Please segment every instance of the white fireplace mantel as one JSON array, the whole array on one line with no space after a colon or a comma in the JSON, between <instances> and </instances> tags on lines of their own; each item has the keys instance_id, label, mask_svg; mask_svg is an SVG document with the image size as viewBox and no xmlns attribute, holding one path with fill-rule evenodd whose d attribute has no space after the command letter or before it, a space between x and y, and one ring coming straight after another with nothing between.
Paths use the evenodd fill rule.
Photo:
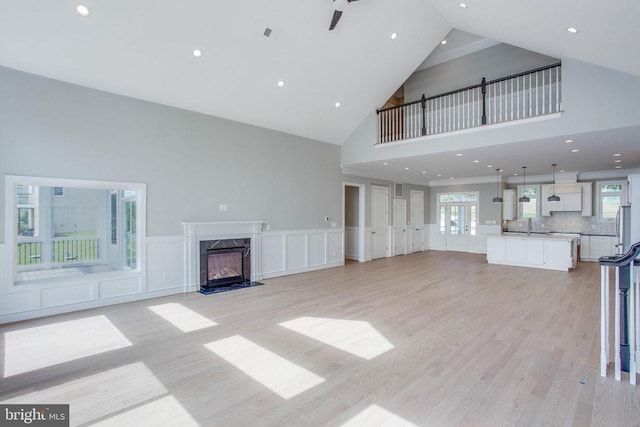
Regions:
<instances>
[{"instance_id":1,"label":"white fireplace mantel","mask_svg":"<svg viewBox=\"0 0 640 427\"><path fill-rule=\"evenodd\" d=\"M251 281L257 281L262 279L261 249L261 244L262 228L266 221L226 221L216 222L213 221L209 222L183 222L185 249L184 265L185 277L185 291L199 290L199 264L200 260L199 251L199 245L200 241L224 239L243 238L251 238Z\"/></svg>"}]
</instances>

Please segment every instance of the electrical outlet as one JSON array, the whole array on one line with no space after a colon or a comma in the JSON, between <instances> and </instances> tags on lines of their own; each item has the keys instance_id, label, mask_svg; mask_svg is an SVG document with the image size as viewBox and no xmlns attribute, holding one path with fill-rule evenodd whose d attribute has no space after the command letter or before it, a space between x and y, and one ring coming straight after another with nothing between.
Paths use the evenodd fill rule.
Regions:
<instances>
[{"instance_id":1,"label":"electrical outlet","mask_svg":"<svg viewBox=\"0 0 640 427\"><path fill-rule=\"evenodd\" d=\"M169 279L169 274L170 273L164 272L162 274L162 279L165 280Z\"/></svg>"}]
</instances>

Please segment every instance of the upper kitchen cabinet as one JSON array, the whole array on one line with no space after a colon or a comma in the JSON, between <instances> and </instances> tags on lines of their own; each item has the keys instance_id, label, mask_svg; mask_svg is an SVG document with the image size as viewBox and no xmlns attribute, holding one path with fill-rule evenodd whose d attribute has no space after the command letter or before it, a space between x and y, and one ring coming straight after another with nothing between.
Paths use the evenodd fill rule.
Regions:
<instances>
[{"instance_id":1,"label":"upper kitchen cabinet","mask_svg":"<svg viewBox=\"0 0 640 427\"><path fill-rule=\"evenodd\" d=\"M503 220L512 220L516 219L516 189L504 189L503 192Z\"/></svg>"},{"instance_id":2,"label":"upper kitchen cabinet","mask_svg":"<svg viewBox=\"0 0 640 427\"><path fill-rule=\"evenodd\" d=\"M542 185L541 192L541 211L543 216L550 216L553 211L564 211L583 212L583 187L582 183L577 183L575 184L556 184ZM549 201L547 198L553 194L557 195L561 199L558 201ZM589 199L591 198L589 189Z\"/></svg>"}]
</instances>

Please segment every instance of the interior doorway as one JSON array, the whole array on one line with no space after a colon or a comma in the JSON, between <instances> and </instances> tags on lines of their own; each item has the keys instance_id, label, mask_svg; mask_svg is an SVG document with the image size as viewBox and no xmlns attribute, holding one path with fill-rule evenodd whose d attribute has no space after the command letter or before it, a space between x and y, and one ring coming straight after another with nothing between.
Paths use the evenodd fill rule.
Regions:
<instances>
[{"instance_id":1,"label":"interior doorway","mask_svg":"<svg viewBox=\"0 0 640 427\"><path fill-rule=\"evenodd\" d=\"M365 184L360 184L343 182L343 234L344 238L343 245L343 252L345 260L355 260L361 262L366 262L365 243Z\"/></svg>"}]
</instances>

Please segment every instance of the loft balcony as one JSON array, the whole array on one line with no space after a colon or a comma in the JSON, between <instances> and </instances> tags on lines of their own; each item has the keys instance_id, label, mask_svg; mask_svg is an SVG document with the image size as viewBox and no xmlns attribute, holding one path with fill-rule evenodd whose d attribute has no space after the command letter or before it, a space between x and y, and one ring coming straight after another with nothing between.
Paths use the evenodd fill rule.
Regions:
<instances>
[{"instance_id":1,"label":"loft balcony","mask_svg":"<svg viewBox=\"0 0 640 427\"><path fill-rule=\"evenodd\" d=\"M378 133L377 144L384 144L432 135L442 134L521 120L530 119L562 112L561 91L561 63L551 65L489 81L483 77L479 84L429 97L422 95L421 99L399 105L377 110L378 122Z\"/></svg>"}]
</instances>

